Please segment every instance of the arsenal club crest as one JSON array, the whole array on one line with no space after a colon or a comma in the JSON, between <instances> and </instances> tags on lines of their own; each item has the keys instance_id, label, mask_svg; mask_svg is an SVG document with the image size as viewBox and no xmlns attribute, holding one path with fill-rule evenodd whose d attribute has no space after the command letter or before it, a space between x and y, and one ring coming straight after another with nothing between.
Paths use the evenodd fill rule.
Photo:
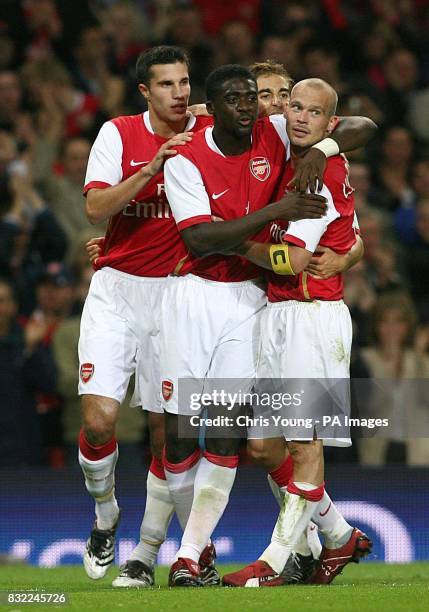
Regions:
<instances>
[{"instance_id":1,"label":"arsenal club crest","mask_svg":"<svg viewBox=\"0 0 429 612\"><path fill-rule=\"evenodd\" d=\"M162 380L162 395L165 401L169 401L171 399L173 392L174 387L172 382L168 380L164 380L163 382Z\"/></svg>"},{"instance_id":2,"label":"arsenal club crest","mask_svg":"<svg viewBox=\"0 0 429 612\"><path fill-rule=\"evenodd\" d=\"M270 175L271 171L270 165L268 159L264 157L256 157L251 159L249 163L251 174L257 179L262 182L268 179Z\"/></svg>"},{"instance_id":3,"label":"arsenal club crest","mask_svg":"<svg viewBox=\"0 0 429 612\"><path fill-rule=\"evenodd\" d=\"M95 369L94 364L89 363L85 363L81 365L80 370L80 376L81 380L83 383L87 383L92 377Z\"/></svg>"}]
</instances>

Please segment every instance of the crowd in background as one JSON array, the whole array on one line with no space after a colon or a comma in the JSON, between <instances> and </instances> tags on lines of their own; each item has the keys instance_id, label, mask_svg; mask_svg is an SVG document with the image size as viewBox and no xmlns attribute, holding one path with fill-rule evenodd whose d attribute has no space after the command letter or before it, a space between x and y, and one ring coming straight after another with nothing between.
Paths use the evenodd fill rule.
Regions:
<instances>
[{"instance_id":1,"label":"crowd in background","mask_svg":"<svg viewBox=\"0 0 429 612\"><path fill-rule=\"evenodd\" d=\"M295 81L309 76L324 78L340 93L338 115L368 115L379 125L379 137L366 148L350 154L350 173L365 250L365 258L346 275L346 300L351 310L355 329L352 376L389 380L389 395L371 392L372 413L388 403L395 423L387 439L360 440L353 458L371 466L390 461L429 465L429 439L414 438L416 431L429 436L429 397L420 381L429 375L429 0L216 0L175 1L171 0L1 0L0 11L0 466L43 464L60 468L66 463L65 446L75 443L79 426L79 404L76 394L78 365L76 351L80 314L92 273L83 245L90 237L103 234L105 227L90 227L84 213L82 189L90 146L103 122L116 115L141 113L144 101L136 89L134 66L138 53L158 43L177 44L187 49L191 58L192 103L204 101L204 79L212 68L224 63L249 64L269 58L283 63ZM117 438L131 442L140 441L144 435L142 412L123 406ZM416 379L410 397L409 380Z\"/></svg>"}]
</instances>

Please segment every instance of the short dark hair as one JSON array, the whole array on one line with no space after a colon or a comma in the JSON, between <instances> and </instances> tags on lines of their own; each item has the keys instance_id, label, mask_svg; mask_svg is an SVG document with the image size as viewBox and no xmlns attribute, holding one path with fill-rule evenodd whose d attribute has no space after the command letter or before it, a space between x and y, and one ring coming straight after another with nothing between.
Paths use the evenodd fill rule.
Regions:
<instances>
[{"instance_id":1,"label":"short dark hair","mask_svg":"<svg viewBox=\"0 0 429 612\"><path fill-rule=\"evenodd\" d=\"M177 46L161 45L149 49L140 54L136 63L136 75L138 83L142 83L148 86L152 75L151 72L151 67L155 65L164 64L173 64L178 62L183 63L189 68L190 62L189 57L185 50Z\"/></svg>"},{"instance_id":2,"label":"short dark hair","mask_svg":"<svg viewBox=\"0 0 429 612\"><path fill-rule=\"evenodd\" d=\"M230 79L241 78L253 81L256 85L256 78L249 69L237 64L228 64L217 68L209 74L206 80L206 98L208 101L214 99L219 92L223 84Z\"/></svg>"}]
</instances>

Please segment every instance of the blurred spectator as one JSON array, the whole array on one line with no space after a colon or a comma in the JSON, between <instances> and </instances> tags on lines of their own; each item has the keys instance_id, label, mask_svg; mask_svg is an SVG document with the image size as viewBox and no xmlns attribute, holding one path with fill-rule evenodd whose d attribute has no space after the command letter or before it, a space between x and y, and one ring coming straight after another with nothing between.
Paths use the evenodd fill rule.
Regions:
<instances>
[{"instance_id":1,"label":"blurred spectator","mask_svg":"<svg viewBox=\"0 0 429 612\"><path fill-rule=\"evenodd\" d=\"M364 261L366 266L366 275L369 283L373 290L377 293L394 289L402 285L401 270L398 269L398 263L397 248L390 236L390 232L389 219L378 210L372 209L360 214L359 221L361 231L365 247Z\"/></svg>"},{"instance_id":2,"label":"blurred spectator","mask_svg":"<svg viewBox=\"0 0 429 612\"><path fill-rule=\"evenodd\" d=\"M229 21L223 25L220 35L216 61L217 65L233 63L241 64L247 66L253 63L255 59L255 42L250 28L245 22L239 21Z\"/></svg>"},{"instance_id":3,"label":"blurred spectator","mask_svg":"<svg viewBox=\"0 0 429 612\"><path fill-rule=\"evenodd\" d=\"M258 54L260 61L265 61L267 58L284 65L290 74L295 75L299 74L298 43L291 38L281 37L283 36L268 35L262 41Z\"/></svg>"},{"instance_id":4,"label":"blurred spectator","mask_svg":"<svg viewBox=\"0 0 429 612\"><path fill-rule=\"evenodd\" d=\"M418 304L429 310L429 207L429 196L418 202L416 210L416 233L417 235L415 243L407 246L405 259L407 278L409 283L411 294Z\"/></svg>"},{"instance_id":5,"label":"blurred spectator","mask_svg":"<svg viewBox=\"0 0 429 612\"><path fill-rule=\"evenodd\" d=\"M36 308L25 323L25 330L37 326L38 333L36 345L39 351L45 355L46 360L56 364L52 343L60 323L73 314L74 293L73 286L73 280L69 269L60 263L51 261L42 272L37 280L36 295ZM63 428L62 417L64 401L56 386L48 392L36 393L36 410L39 416L44 446L48 463L53 467L63 467L65 460L63 444ZM53 365L56 371L57 366Z\"/></svg>"},{"instance_id":6,"label":"blurred spectator","mask_svg":"<svg viewBox=\"0 0 429 612\"><path fill-rule=\"evenodd\" d=\"M363 213L367 212L370 208L377 205L377 191L371 183L371 172L368 164L357 161L350 163L349 179L351 186L355 189L354 193L355 207L359 219L361 211Z\"/></svg>"},{"instance_id":7,"label":"blurred spectator","mask_svg":"<svg viewBox=\"0 0 429 612\"><path fill-rule=\"evenodd\" d=\"M349 270L345 276L345 301L349 307L352 318L354 331L354 344L360 346L364 346L368 344L370 331L369 328L369 315L376 301L377 297L376 292L369 282L368 277L367 265L363 259L359 263Z\"/></svg>"},{"instance_id":8,"label":"blurred spectator","mask_svg":"<svg viewBox=\"0 0 429 612\"><path fill-rule=\"evenodd\" d=\"M70 245L76 244L83 230L88 229L88 223L85 211L84 198L82 194L87 162L91 145L87 139L79 137L68 139L63 145L62 151L58 150L60 142L40 139L35 146L35 161L34 166L35 178L46 201L66 235ZM61 164L62 173L54 173L53 168L55 161ZM102 223L97 231L102 233L107 223Z\"/></svg>"},{"instance_id":9,"label":"blurred spectator","mask_svg":"<svg viewBox=\"0 0 429 612\"><path fill-rule=\"evenodd\" d=\"M27 166L18 160L8 172L0 176L0 274L13 280L20 291L21 310L28 313L33 304L33 298L32 289L34 285L34 279L41 266L51 261L63 259L67 248L67 243L65 235L51 211L47 209L40 197L34 189Z\"/></svg>"},{"instance_id":10,"label":"blurred spectator","mask_svg":"<svg viewBox=\"0 0 429 612\"><path fill-rule=\"evenodd\" d=\"M173 14L170 28L167 33L166 40L167 44L177 45L186 49L191 59L192 101L201 102L204 98L205 94L204 89L205 79L214 66L214 55L212 45L208 44L207 39L202 29L201 16L200 12L197 7L191 6L178 6L175 10Z\"/></svg>"},{"instance_id":11,"label":"blurred spectator","mask_svg":"<svg viewBox=\"0 0 429 612\"><path fill-rule=\"evenodd\" d=\"M419 379L426 379L426 385L429 381L429 358L427 351L429 344L429 327L421 328L416 335L416 312L411 300L404 294L386 294L379 299L374 309L372 319L374 336L372 345L362 350L362 356L373 379L380 383L372 385L371 397L368 407L364 407L365 414L373 418L389 418L389 427L379 436L372 438L363 438L358 442L362 465L381 465L385 462L406 462L411 465L421 465L429 462L429 407L423 386L419 384ZM410 439L419 434L424 437Z\"/></svg>"},{"instance_id":12,"label":"blurred spectator","mask_svg":"<svg viewBox=\"0 0 429 612\"><path fill-rule=\"evenodd\" d=\"M130 68L134 68L135 63L138 56L142 51L148 47L149 28L144 14L136 5L126 0L120 0L111 5L105 12L103 16L103 28L109 37L110 45L110 64L114 73L121 76L127 73Z\"/></svg>"},{"instance_id":13,"label":"blurred spectator","mask_svg":"<svg viewBox=\"0 0 429 612\"><path fill-rule=\"evenodd\" d=\"M414 149L414 145L411 133L407 128L399 126L391 126L386 129L381 144L381 154L376 171L376 177L378 185L381 188L384 195L382 199L380 197L379 204L384 208L390 210L394 210L400 207L407 208L412 204L414 197L410 182L411 166Z\"/></svg>"},{"instance_id":14,"label":"blurred spectator","mask_svg":"<svg viewBox=\"0 0 429 612\"><path fill-rule=\"evenodd\" d=\"M0 70L0 128L5 129L12 132L16 132L21 115L23 111L22 104L22 90L19 78L16 72L9 70Z\"/></svg>"},{"instance_id":15,"label":"blurred spectator","mask_svg":"<svg viewBox=\"0 0 429 612\"><path fill-rule=\"evenodd\" d=\"M125 84L121 78L112 74L109 67L109 48L107 36L101 27L92 26L84 28L81 32L79 39L74 49L75 61L73 72L77 87L89 94L98 96L106 113L110 116L120 115L123 109L125 90Z\"/></svg>"},{"instance_id":16,"label":"blurred spectator","mask_svg":"<svg viewBox=\"0 0 429 612\"><path fill-rule=\"evenodd\" d=\"M44 456L41 429L36 410L36 394L52 392L55 387L55 379L56 375L54 363L44 351L40 349L39 340L43 330L36 320L24 330L17 319L18 304L11 285L8 280L0 279L0 400L2 408L0 412L0 467L15 467L25 465L41 465L44 461Z\"/></svg>"},{"instance_id":17,"label":"blurred spectator","mask_svg":"<svg viewBox=\"0 0 429 612\"><path fill-rule=\"evenodd\" d=\"M418 89L419 83L419 74L418 61L416 56L411 50L401 47L390 52L387 56L383 66L386 85L383 92L384 98L384 108L386 115L388 124L401 124L406 120L410 96Z\"/></svg>"}]
</instances>

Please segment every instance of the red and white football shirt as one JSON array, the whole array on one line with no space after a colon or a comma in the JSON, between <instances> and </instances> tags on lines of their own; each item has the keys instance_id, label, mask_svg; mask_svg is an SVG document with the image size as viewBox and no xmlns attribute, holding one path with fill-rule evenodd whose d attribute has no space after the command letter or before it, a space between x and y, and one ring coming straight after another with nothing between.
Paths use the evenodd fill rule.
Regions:
<instances>
[{"instance_id":1,"label":"red and white football shirt","mask_svg":"<svg viewBox=\"0 0 429 612\"><path fill-rule=\"evenodd\" d=\"M179 154L165 163L165 186L168 199L179 230L204 222L211 222L212 215L225 220L232 220L257 211L273 201L285 168L285 162L289 155L289 143L285 127L285 120L280 114L257 120L253 129L251 148L243 154L232 156L225 156L217 146L213 138L213 128L209 127L195 135L192 142L181 148ZM236 282L259 277L260 270L242 257L236 256L214 255L202 258L197 258L190 254L177 273L184 274L189 272L210 280L225 282Z\"/></svg>"},{"instance_id":2,"label":"red and white football shirt","mask_svg":"<svg viewBox=\"0 0 429 612\"><path fill-rule=\"evenodd\" d=\"M159 277L166 276L172 272L177 264L187 253L174 222L164 189L164 174L161 170L136 196L123 210L110 218L105 241L104 254L97 261L97 268L108 266L136 276ZM84 190L85 195L91 188L104 188L118 184L131 176L153 159L159 149L168 139L155 134L149 121L149 111L139 115L119 117L105 123L102 127L92 147L89 158ZM212 118L191 116L186 127L187 131L191 130L196 131L212 123Z\"/></svg>"},{"instance_id":3,"label":"red and white football shirt","mask_svg":"<svg viewBox=\"0 0 429 612\"><path fill-rule=\"evenodd\" d=\"M289 243L313 252L319 244L328 247L337 253L343 254L349 251L355 242L358 229L354 208L353 188L349 185L347 160L343 154L328 158L324 178L324 188L318 193L327 198L327 214L319 219L305 219L289 223L280 221L271 224L270 233L270 241L274 243ZM341 273L331 278L324 280L314 278L306 272L293 276L286 276L268 273L268 298L270 302L290 300L306 301L311 300L340 300L343 296L343 277ZM293 176L294 168L289 162L279 190L279 198L287 191L286 186Z\"/></svg>"}]
</instances>

